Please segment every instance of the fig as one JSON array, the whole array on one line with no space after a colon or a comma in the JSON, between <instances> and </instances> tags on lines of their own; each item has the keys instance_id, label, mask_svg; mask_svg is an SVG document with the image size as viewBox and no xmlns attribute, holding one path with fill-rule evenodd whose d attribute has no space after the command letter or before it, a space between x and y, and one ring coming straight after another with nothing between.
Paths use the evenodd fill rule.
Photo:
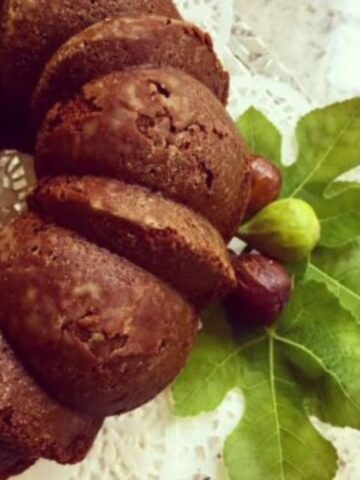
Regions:
<instances>
[{"instance_id":1,"label":"fig","mask_svg":"<svg viewBox=\"0 0 360 480\"><path fill-rule=\"evenodd\" d=\"M285 268L278 262L272 259L259 254L252 253L239 256L233 259L233 264L237 279L237 288L225 299L225 304L231 319L235 322L248 327L255 327L257 328L269 326L278 319L291 296L292 288L292 278Z\"/></svg>"},{"instance_id":2,"label":"fig","mask_svg":"<svg viewBox=\"0 0 360 480\"><path fill-rule=\"evenodd\" d=\"M282 183L282 175L279 168L264 158L259 156L250 156L249 160L251 168L250 174L251 190L249 202L246 214L246 218L250 218L271 203L278 199L281 191Z\"/></svg>"},{"instance_id":3,"label":"fig","mask_svg":"<svg viewBox=\"0 0 360 480\"><path fill-rule=\"evenodd\" d=\"M299 199L290 198L273 202L262 210L253 218L239 229L238 234L239 238L246 242L253 248L269 256L284 262L297 262L306 258L314 249L320 238L320 223L313 208L307 203Z\"/></svg>"}]
</instances>

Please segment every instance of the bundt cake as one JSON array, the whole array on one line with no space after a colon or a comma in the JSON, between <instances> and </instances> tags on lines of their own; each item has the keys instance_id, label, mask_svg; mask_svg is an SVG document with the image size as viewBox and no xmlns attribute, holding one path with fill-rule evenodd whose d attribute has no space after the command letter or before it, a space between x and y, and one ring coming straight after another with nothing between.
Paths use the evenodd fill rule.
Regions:
<instances>
[{"instance_id":1,"label":"bundt cake","mask_svg":"<svg viewBox=\"0 0 360 480\"><path fill-rule=\"evenodd\" d=\"M76 463L85 457L105 417L129 411L149 401L171 383L185 365L199 328L199 312L207 303L225 295L235 286L235 274L225 245L244 218L250 193L248 152L225 109L230 79L216 56L210 37L198 28L183 21L170 0L76 0L6 0L0 3L2 35L0 41L0 97L4 111L25 126L28 119L36 138L35 164L40 181L28 199L29 210L0 229L0 366L0 479L22 471L42 457L62 463Z\"/></svg>"}]
</instances>

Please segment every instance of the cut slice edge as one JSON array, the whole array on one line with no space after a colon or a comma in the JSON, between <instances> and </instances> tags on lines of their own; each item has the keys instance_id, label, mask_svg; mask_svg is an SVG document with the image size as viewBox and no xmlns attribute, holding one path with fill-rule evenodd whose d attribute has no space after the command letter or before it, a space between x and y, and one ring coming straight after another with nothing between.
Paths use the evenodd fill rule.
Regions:
<instances>
[{"instance_id":1,"label":"cut slice edge","mask_svg":"<svg viewBox=\"0 0 360 480\"><path fill-rule=\"evenodd\" d=\"M100 177L64 177L46 178L42 180L29 199L30 208L48 219L80 234L88 239L136 264L169 284L195 305L200 307L216 298L224 296L235 286L236 278L226 246L218 232L201 216L184 206L163 197L142 187Z\"/></svg>"},{"instance_id":2,"label":"cut slice edge","mask_svg":"<svg viewBox=\"0 0 360 480\"><path fill-rule=\"evenodd\" d=\"M31 114L32 121L38 126L50 108L58 101L70 98L79 91L82 86L90 81L112 72L144 67L152 67L156 68L171 67L184 71L202 82L226 105L229 93L229 75L223 68L213 48L211 37L193 24L178 20L160 16L140 16L136 17L115 17L95 24L69 39L54 55L44 69L32 99Z\"/></svg>"}]
</instances>

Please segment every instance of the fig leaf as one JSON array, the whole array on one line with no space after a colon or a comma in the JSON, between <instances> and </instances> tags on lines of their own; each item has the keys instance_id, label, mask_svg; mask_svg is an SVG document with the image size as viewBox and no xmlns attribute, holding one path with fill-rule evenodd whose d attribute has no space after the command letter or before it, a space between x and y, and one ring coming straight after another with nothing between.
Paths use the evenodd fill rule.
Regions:
<instances>
[{"instance_id":1,"label":"fig leaf","mask_svg":"<svg viewBox=\"0 0 360 480\"><path fill-rule=\"evenodd\" d=\"M292 300L284 314L275 327L251 333L233 332L222 305L213 306L204 316L204 328L188 366L174 385L175 413L181 416L195 415L213 409L219 405L229 390L240 388L245 395L245 413L236 429L227 439L224 450L224 459L231 480L297 480L310 478L314 480L331 480L335 476L337 468L337 457L335 449L316 430L310 420L310 415L315 415L322 420L333 425L360 428L360 324L350 312L342 307L337 297L323 284L309 280L298 285Z\"/></svg>"},{"instance_id":2,"label":"fig leaf","mask_svg":"<svg viewBox=\"0 0 360 480\"><path fill-rule=\"evenodd\" d=\"M283 198L296 198L304 200L312 206L320 219L322 232L320 245L305 262L299 265L293 298L274 327L255 331L235 331L221 304L215 305L204 314L204 326L187 367L173 386L176 415L190 416L215 409L231 389L240 389L245 395L245 412L236 429L227 439L224 449L224 459L231 480L297 480L310 478L314 480L332 480L336 474L338 462L336 451L330 443L318 433L310 419L312 415L334 426L360 428L360 186L355 182L334 183L340 175L360 166L360 99L354 99L312 112L300 121L296 131L299 148L298 161L289 167L282 166L280 159L281 139L278 131L262 114L251 108L237 123L251 149L281 167L284 177Z\"/></svg>"},{"instance_id":3,"label":"fig leaf","mask_svg":"<svg viewBox=\"0 0 360 480\"><path fill-rule=\"evenodd\" d=\"M343 102L334 104L322 109L313 111L301 119L296 130L299 154L296 162L289 166L283 166L279 160L279 134L275 127L259 113L250 108L237 123L249 147L255 153L263 155L282 168L283 175L283 183L282 198L292 197L304 200L314 208L321 224L321 246L335 248L349 243L360 236L360 185L353 182L340 182L340 188L333 187L338 178L360 165L360 97Z\"/></svg>"}]
</instances>

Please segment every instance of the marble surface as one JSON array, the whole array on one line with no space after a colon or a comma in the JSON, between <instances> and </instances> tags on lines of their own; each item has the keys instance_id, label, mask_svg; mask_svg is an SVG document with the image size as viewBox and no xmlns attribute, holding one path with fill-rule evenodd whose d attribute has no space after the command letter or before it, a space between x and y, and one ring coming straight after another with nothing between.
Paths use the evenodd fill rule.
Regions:
<instances>
[{"instance_id":1,"label":"marble surface","mask_svg":"<svg viewBox=\"0 0 360 480\"><path fill-rule=\"evenodd\" d=\"M264 42L272 53L286 68L316 106L357 95L360 95L360 0L250 0L235 0L235 8L241 16Z\"/></svg>"}]
</instances>

